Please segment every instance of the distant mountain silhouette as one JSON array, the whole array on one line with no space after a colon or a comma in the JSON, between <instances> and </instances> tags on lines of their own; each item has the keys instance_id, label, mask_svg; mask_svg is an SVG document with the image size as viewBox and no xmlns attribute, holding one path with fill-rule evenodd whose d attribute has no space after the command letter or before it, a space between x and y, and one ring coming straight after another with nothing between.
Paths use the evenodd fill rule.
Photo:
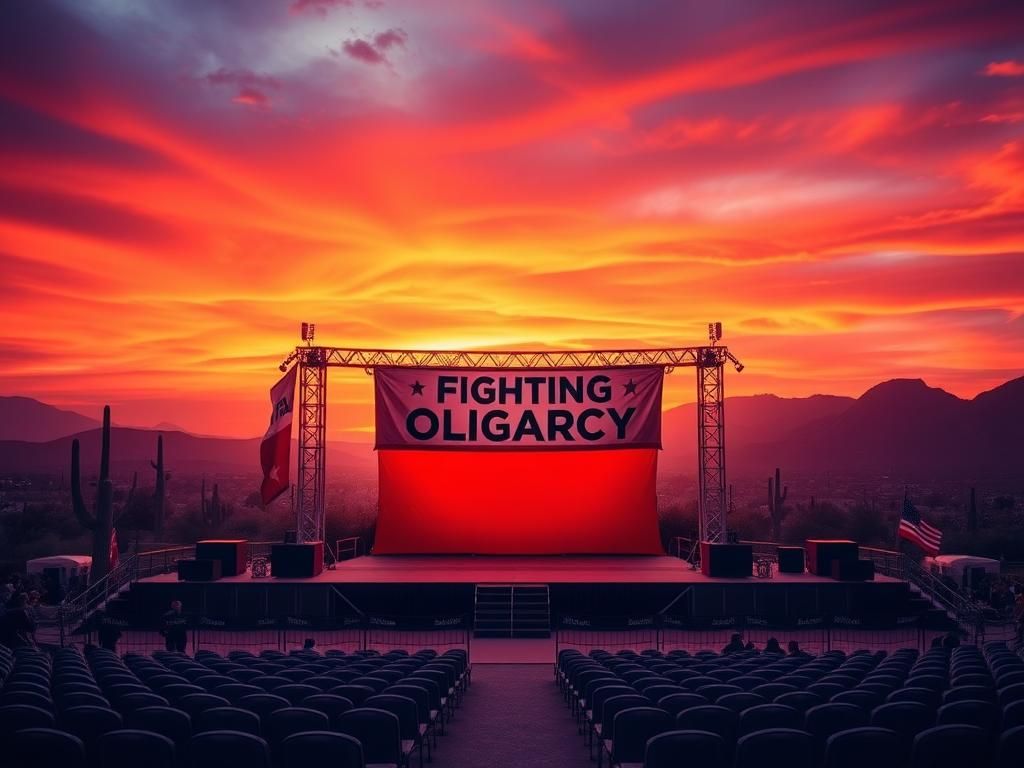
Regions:
<instances>
[{"instance_id":1,"label":"distant mountain silhouette","mask_svg":"<svg viewBox=\"0 0 1024 768\"><path fill-rule=\"evenodd\" d=\"M726 397L726 435L727 459L732 462L736 453L752 446L777 444L792 433L813 423L841 414L855 402L853 398L827 395L816 395L805 398L783 398L769 393L751 396ZM697 457L696 438L697 406L691 403L669 409L663 415L663 444L665 451L660 462L662 469L687 474L695 472Z\"/></svg>"},{"instance_id":2,"label":"distant mountain silhouette","mask_svg":"<svg viewBox=\"0 0 1024 768\"><path fill-rule=\"evenodd\" d=\"M0 440L19 440L31 442L45 442L99 426L99 421L74 412L60 409L31 398L13 396L15 397L0 397Z\"/></svg>"},{"instance_id":3,"label":"distant mountain silhouette","mask_svg":"<svg viewBox=\"0 0 1024 768\"><path fill-rule=\"evenodd\" d=\"M726 398L727 469L733 477L766 476L777 465L790 474L889 475L912 477L954 476L959 478L1024 475L1024 380L1022 376L966 401L917 379L897 379L877 384L858 398L818 395L801 399L762 395ZM0 398L0 434L18 434L19 440L0 439L0 467L4 472L61 474L69 471L71 432L48 439L39 436L64 431L68 424L85 424L75 431L82 444L83 473L90 475L98 465L100 433L93 420L25 398ZM172 473L257 474L259 438L241 439L203 437L172 429L163 430L167 467ZM696 405L690 404L666 410L663 419L662 473L696 474ZM115 427L112 431L112 469L117 473L150 472L149 460L155 456L156 430ZM372 478L376 463L370 443L328 442L328 471L335 477L350 473Z\"/></svg>"},{"instance_id":4,"label":"distant mountain silhouette","mask_svg":"<svg viewBox=\"0 0 1024 768\"><path fill-rule=\"evenodd\" d=\"M153 472L149 460L155 459L157 434L163 435L166 466L169 472L189 475L196 474L247 475L259 473L259 438L242 439L199 437L180 432L175 432L113 427L111 431L111 471L116 476L126 477L138 470L141 480ZM98 471L100 450L101 430L95 429L43 443L33 443L22 441L0 441L0 467L7 473L44 474L69 473L71 444L74 438L80 439L82 470L84 477L90 477ZM375 470L374 456L370 445L329 442L327 459L333 471L366 473Z\"/></svg>"},{"instance_id":5,"label":"distant mountain silhouette","mask_svg":"<svg viewBox=\"0 0 1024 768\"><path fill-rule=\"evenodd\" d=\"M766 475L776 466L785 467L788 472L806 474L832 473L838 475L901 475L906 477L1024 475L1024 376L966 401L917 379L895 379L874 386L857 399L812 397L786 400L769 396L726 399L727 470L735 476ZM688 474L696 464L696 427L679 424L679 416L695 425L695 406L684 406L666 413L664 469L670 469L676 461L680 471Z\"/></svg>"}]
</instances>

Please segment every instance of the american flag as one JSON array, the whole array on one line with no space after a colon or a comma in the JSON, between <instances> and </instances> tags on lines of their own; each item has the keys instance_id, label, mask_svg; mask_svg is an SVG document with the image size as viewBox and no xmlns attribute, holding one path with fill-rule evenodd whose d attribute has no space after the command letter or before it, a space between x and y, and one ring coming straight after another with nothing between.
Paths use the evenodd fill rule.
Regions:
<instances>
[{"instance_id":1,"label":"american flag","mask_svg":"<svg viewBox=\"0 0 1024 768\"><path fill-rule=\"evenodd\" d=\"M935 556L939 553L942 537L941 531L925 522L909 499L905 496L898 532L899 537L910 541L915 544L930 556Z\"/></svg>"}]
</instances>

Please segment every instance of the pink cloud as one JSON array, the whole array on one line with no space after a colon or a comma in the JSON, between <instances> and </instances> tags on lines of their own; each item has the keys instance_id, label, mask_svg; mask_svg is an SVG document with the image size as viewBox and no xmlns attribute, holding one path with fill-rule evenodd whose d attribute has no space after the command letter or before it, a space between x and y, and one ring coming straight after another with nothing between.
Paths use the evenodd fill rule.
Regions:
<instances>
[{"instance_id":1,"label":"pink cloud","mask_svg":"<svg viewBox=\"0 0 1024 768\"><path fill-rule=\"evenodd\" d=\"M241 89L237 95L233 98L233 102L249 106L266 106L270 103L268 97L261 91L251 88L246 87Z\"/></svg>"},{"instance_id":2,"label":"pink cloud","mask_svg":"<svg viewBox=\"0 0 1024 768\"><path fill-rule=\"evenodd\" d=\"M289 8L292 13L299 14L309 11L314 12L321 16L326 16L329 9L339 7L351 7L353 4L353 0L294 0Z\"/></svg>"},{"instance_id":3,"label":"pink cloud","mask_svg":"<svg viewBox=\"0 0 1024 768\"><path fill-rule=\"evenodd\" d=\"M374 37L374 46L379 51L384 51L394 46L403 47L407 38L407 34L402 29L394 28L378 34Z\"/></svg>"},{"instance_id":4,"label":"pink cloud","mask_svg":"<svg viewBox=\"0 0 1024 768\"><path fill-rule=\"evenodd\" d=\"M400 28L391 28L374 36L372 42L361 39L348 39L343 44L342 49L349 57L368 64L379 64L387 61L386 51L395 47L404 47L408 35Z\"/></svg>"},{"instance_id":5,"label":"pink cloud","mask_svg":"<svg viewBox=\"0 0 1024 768\"><path fill-rule=\"evenodd\" d=\"M985 68L984 73L988 76L1017 77L1024 76L1024 62L1020 62L1013 60L1008 60L997 62L990 62Z\"/></svg>"},{"instance_id":6,"label":"pink cloud","mask_svg":"<svg viewBox=\"0 0 1024 768\"><path fill-rule=\"evenodd\" d=\"M236 103L252 106L268 106L270 101L267 91L279 89L280 84L275 78L265 75L261 75L248 70L230 70L223 68L207 74L204 78L210 84L216 86L228 86L238 90L232 100Z\"/></svg>"},{"instance_id":7,"label":"pink cloud","mask_svg":"<svg viewBox=\"0 0 1024 768\"><path fill-rule=\"evenodd\" d=\"M375 47L370 43L365 40L346 40L343 44L343 51L350 57L359 61L370 64L377 64L386 60L384 55Z\"/></svg>"}]
</instances>

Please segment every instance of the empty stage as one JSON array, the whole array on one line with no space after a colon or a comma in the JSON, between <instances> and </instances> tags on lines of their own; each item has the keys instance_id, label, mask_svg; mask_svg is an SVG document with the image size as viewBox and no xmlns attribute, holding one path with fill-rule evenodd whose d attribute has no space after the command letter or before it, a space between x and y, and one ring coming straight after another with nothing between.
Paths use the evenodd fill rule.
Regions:
<instances>
[{"instance_id":1,"label":"empty stage","mask_svg":"<svg viewBox=\"0 0 1024 768\"><path fill-rule=\"evenodd\" d=\"M181 599L189 610L208 617L244 622L267 618L299 617L330 621L352 612L353 607L362 613L403 616L473 614L476 584L548 584L552 615L626 616L658 613L667 606L691 616L763 615L797 617L824 614L858 615L873 610L901 612L910 594L906 583L878 576L874 582L841 582L809 574L775 574L774 578L708 578L680 559L667 556L394 556L364 556L341 563L312 579L229 577L213 582L181 582L173 572L140 580L130 590L131 613L152 624L172 599Z\"/></svg>"}]
</instances>

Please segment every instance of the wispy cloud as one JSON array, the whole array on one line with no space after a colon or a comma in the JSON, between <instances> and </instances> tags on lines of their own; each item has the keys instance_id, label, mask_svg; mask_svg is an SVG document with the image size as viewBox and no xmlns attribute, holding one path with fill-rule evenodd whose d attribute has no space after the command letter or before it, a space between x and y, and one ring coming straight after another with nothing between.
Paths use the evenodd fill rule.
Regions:
<instances>
[{"instance_id":1,"label":"wispy cloud","mask_svg":"<svg viewBox=\"0 0 1024 768\"><path fill-rule=\"evenodd\" d=\"M984 71L986 75L990 76L1011 77L1019 77L1024 76L1024 62L1013 60L1005 60L997 62L990 62L986 67Z\"/></svg>"},{"instance_id":2,"label":"wispy cloud","mask_svg":"<svg viewBox=\"0 0 1024 768\"><path fill-rule=\"evenodd\" d=\"M113 400L127 422L171 421L198 432L260 434L276 359L294 345L297 319L317 320L323 340L362 346L646 346L702 340L707 319L721 319L748 368L730 384L733 392L857 393L883 377L926 371L930 382L968 396L1024 369L1024 151L1019 57L1010 60L1024 16L1021 3L885 3L872 12L841 4L817 14L799 2L723 4L707 14L671 0L653 0L643 15L627 4L491 2L369 3L284 0L280 3L205 3L194 15L154 2L148 17L119 4L0 3L0 259L4 267L0 348L45 349L0 370L0 390L91 408ZM331 384L332 431L364 428L373 420L365 377L340 374ZM667 403L693 399L685 379L668 377ZM895 337L914 349L887 355Z\"/></svg>"},{"instance_id":3,"label":"wispy cloud","mask_svg":"<svg viewBox=\"0 0 1024 768\"><path fill-rule=\"evenodd\" d=\"M224 86L236 92L232 100L237 103L252 106L266 106L271 102L267 92L280 89L280 82L271 76L258 74L248 70L230 70L221 68L204 76L205 81L214 86Z\"/></svg>"},{"instance_id":4,"label":"wispy cloud","mask_svg":"<svg viewBox=\"0 0 1024 768\"><path fill-rule=\"evenodd\" d=\"M394 28L375 34L370 40L360 39L349 39L343 42L342 49L349 57L367 64L378 64L386 62L389 49L404 48L408 36L403 29Z\"/></svg>"}]
</instances>

